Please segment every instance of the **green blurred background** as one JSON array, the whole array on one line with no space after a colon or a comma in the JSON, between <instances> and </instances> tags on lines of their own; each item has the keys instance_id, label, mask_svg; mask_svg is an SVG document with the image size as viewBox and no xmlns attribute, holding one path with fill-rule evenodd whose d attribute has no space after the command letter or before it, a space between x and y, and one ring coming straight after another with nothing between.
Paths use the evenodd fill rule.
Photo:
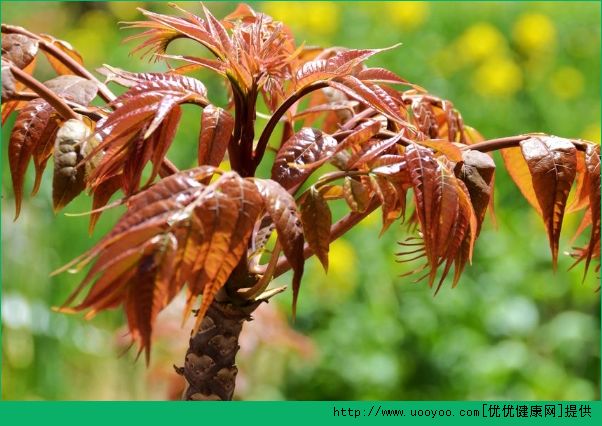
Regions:
<instances>
[{"instance_id":1,"label":"green blurred background","mask_svg":"<svg viewBox=\"0 0 602 426\"><path fill-rule=\"evenodd\" d=\"M595 293L598 278L592 272L582 284L583 266L567 271L572 259L562 255L554 275L543 225L500 167L496 181L497 228L487 219L473 259L456 290L446 285L436 297L424 284L412 284L398 276L411 266L395 263L396 242L406 235L404 228L396 225L378 240L380 218L373 214L345 237L332 244L328 276L314 259L307 263L295 325L290 322L290 292L261 308L242 336L237 397L243 399L393 399L397 400L482 399L600 399L600 293ZM308 45L337 45L356 48L385 47L402 41L402 46L371 59L369 65L388 67L404 77L455 103L467 122L489 138L534 131L600 141L600 4L596 2L498 3L331 2L319 3L263 2L252 6L285 21ZM150 366L134 361L135 351L124 352L128 344L121 311L100 314L92 320L52 312L50 308L62 303L81 277L65 274L50 279L49 273L92 246L122 213L119 209L105 213L92 237L87 237L87 218L52 214L50 169L38 197L27 199L18 222L13 222L14 203L5 147L2 151L2 399L176 399L183 385L170 366L181 363L186 349L187 328L180 328L181 300L160 317ZM2 21L67 40L80 52L90 70L106 63L129 70L163 70L164 64L149 64L127 54L134 44L120 42L128 32L119 30L117 22L141 19L137 6L169 14L166 4L142 2L86 3L2 2ZM199 127L198 110L189 109L169 157L181 168L192 167ZM580 214L566 216L561 247L568 251ZM223 87L207 73L197 76L207 82L210 98L224 101ZM65 210L72 213L89 210L91 201L82 195ZM234 8L235 3L209 3L209 7L219 18ZM176 43L173 50L194 55L202 49L192 44ZM43 58L36 74L42 80L53 77ZM197 2L180 5L200 14ZM282 276L276 284L289 284L290 277ZM6 145L10 121L2 132Z\"/></svg>"}]
</instances>

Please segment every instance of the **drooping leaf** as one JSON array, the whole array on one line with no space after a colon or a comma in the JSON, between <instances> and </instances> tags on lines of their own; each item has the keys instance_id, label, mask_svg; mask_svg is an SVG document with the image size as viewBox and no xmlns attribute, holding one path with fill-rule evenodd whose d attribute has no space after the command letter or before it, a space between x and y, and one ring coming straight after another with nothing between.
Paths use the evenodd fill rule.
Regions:
<instances>
[{"instance_id":1,"label":"drooping leaf","mask_svg":"<svg viewBox=\"0 0 602 426\"><path fill-rule=\"evenodd\" d=\"M2 34L2 58L8 59L18 67L18 68L23 69L29 65L34 59L38 51L38 41L36 40L21 34L9 34Z\"/></svg>"},{"instance_id":2,"label":"drooping leaf","mask_svg":"<svg viewBox=\"0 0 602 426\"><path fill-rule=\"evenodd\" d=\"M363 212L367 209L370 202L370 190L359 180L350 177L346 177L343 187L344 196L347 203L351 210L355 212Z\"/></svg>"},{"instance_id":3,"label":"drooping leaf","mask_svg":"<svg viewBox=\"0 0 602 426\"><path fill-rule=\"evenodd\" d=\"M204 316L217 293L225 283L238 263L242 255L246 252L249 240L262 206L262 197L257 188L251 180L241 178L235 173L229 173L224 175L211 186L215 186L216 190L210 197L195 210L195 216L204 225L209 222L210 226L202 226L204 240L208 243L202 269L199 276L194 284L194 289L202 289L203 299L197 317L195 332L198 328ZM275 221L278 230L279 222ZM206 231L212 230L211 235Z\"/></svg>"},{"instance_id":4,"label":"drooping leaf","mask_svg":"<svg viewBox=\"0 0 602 426\"><path fill-rule=\"evenodd\" d=\"M25 101L4 101L4 96L1 108L2 124L3 126L12 112L21 110L28 103ZM9 87L12 86L12 92L20 91L26 86L21 82L14 80L12 73L5 74L10 71L3 66L2 69L3 73L2 78L3 83L6 83ZM37 63L37 57L32 58L34 59L22 70L27 74L32 75ZM7 80L5 82L5 76Z\"/></svg>"},{"instance_id":5,"label":"drooping leaf","mask_svg":"<svg viewBox=\"0 0 602 426\"><path fill-rule=\"evenodd\" d=\"M434 276L438 263L436 252L436 248L429 244L432 240L429 236L434 226L434 216L433 212L435 208L437 185L437 177L439 169L439 165L433 157L431 151L426 148L422 148L416 145L410 145L406 150L406 157L414 195L414 203L416 207L416 214L420 224L423 233L425 254L430 271L429 286L434 282Z\"/></svg>"},{"instance_id":6,"label":"drooping leaf","mask_svg":"<svg viewBox=\"0 0 602 426\"><path fill-rule=\"evenodd\" d=\"M201 220L223 220L230 224L228 229L236 233L245 232L245 221L253 221L253 212L261 207L245 207L245 212L241 212L241 222L227 220L228 210L236 214L236 209L226 209L233 206L223 204L224 200L235 199L227 185L223 186L224 193L215 190L215 186L209 189L199 182L216 170L205 166L169 176L150 188L128 199L128 209L111 232L89 251L60 270L74 266L77 271L96 258L94 264L82 282L65 304L70 304L91 281L95 280L84 300L70 310L89 310L88 317L100 311L124 304L133 338L140 342L141 350L146 350L148 355L152 326L157 314L181 289L184 281L177 279L177 268L182 268L182 263L177 261L183 250L193 251L201 246L208 250L210 244L224 240L227 236L219 233L215 237L208 227L197 227L192 234L198 237L194 244L188 244L186 229L190 223L201 225L196 219L191 221L198 212ZM261 202L254 185L247 181L245 188L255 192L256 199L248 200L259 206ZM202 262L200 266L207 267L207 273L219 270L220 264ZM235 190L239 197L249 192L237 186ZM211 245L215 252L223 254L224 248ZM241 251L237 247L233 252ZM243 199L239 198L240 206Z\"/></svg>"},{"instance_id":7,"label":"drooping leaf","mask_svg":"<svg viewBox=\"0 0 602 426\"><path fill-rule=\"evenodd\" d=\"M263 199L264 205L267 212L274 222L282 247L283 251L293 270L293 315L296 310L296 305L304 264L303 247L304 243L303 228L300 216L294 199L281 184L269 179L254 179Z\"/></svg>"},{"instance_id":8,"label":"drooping leaf","mask_svg":"<svg viewBox=\"0 0 602 426\"><path fill-rule=\"evenodd\" d=\"M462 180L456 179L455 181L457 192L459 196L460 207L458 219L455 225L455 230L452 245L453 250L448 251L449 256L446 266L446 271L449 270L449 266L451 261L451 256L455 255L454 262L454 274L452 287L455 287L458 283L465 266L467 262L471 262L474 244L478 235L479 229L478 219L475 213L468 189ZM457 243L461 239L460 245Z\"/></svg>"},{"instance_id":9,"label":"drooping leaf","mask_svg":"<svg viewBox=\"0 0 602 426\"><path fill-rule=\"evenodd\" d=\"M18 217L21 205L25 172L32 156L40 146L49 145L54 146L54 136L58 128L56 121L52 117L53 108L45 101L41 99L36 99L31 101L19 112L10 137L8 150L10 167L16 206L15 219ZM36 182L33 193L37 190L45 164L52 151L50 148L49 152L35 153L36 165Z\"/></svg>"},{"instance_id":10,"label":"drooping leaf","mask_svg":"<svg viewBox=\"0 0 602 426\"><path fill-rule=\"evenodd\" d=\"M221 108L214 107L213 105L208 105L203 111L201 122L201 132L199 137L198 156L198 165L206 164L214 166L218 166L224 158L226 152L232 135L232 131L234 127L234 120L230 114Z\"/></svg>"},{"instance_id":11,"label":"drooping leaf","mask_svg":"<svg viewBox=\"0 0 602 426\"><path fill-rule=\"evenodd\" d=\"M4 103L14 97L17 90L17 83L15 78L10 68L11 63L3 58L2 57L1 66L1 71L2 89L1 94L2 102Z\"/></svg>"},{"instance_id":12,"label":"drooping leaf","mask_svg":"<svg viewBox=\"0 0 602 426\"><path fill-rule=\"evenodd\" d=\"M571 203L567 206L566 211L568 213L576 212L589 206L589 193L590 187L589 178L589 174L586 169L585 158L585 151L576 151L576 168L575 189L574 196Z\"/></svg>"},{"instance_id":13,"label":"drooping leaf","mask_svg":"<svg viewBox=\"0 0 602 426\"><path fill-rule=\"evenodd\" d=\"M337 148L337 141L333 138L317 129L303 128L289 139L285 143L279 150L274 163L271 174L271 178L287 189L291 188L305 180L311 173L331 156ZM302 166L311 164L311 167L298 168L290 165L292 164Z\"/></svg>"},{"instance_id":14,"label":"drooping leaf","mask_svg":"<svg viewBox=\"0 0 602 426\"><path fill-rule=\"evenodd\" d=\"M382 221L383 223L380 235L382 235L390 226L394 221L405 216L406 200L406 193L401 186L397 186L384 176L380 175L372 176L372 186L381 203L382 215Z\"/></svg>"},{"instance_id":15,"label":"drooping leaf","mask_svg":"<svg viewBox=\"0 0 602 426\"><path fill-rule=\"evenodd\" d=\"M585 158L586 172L588 176L587 180L589 184L589 219L591 222L591 230L589 243L584 247L576 249L572 256L576 258L576 263L585 261L584 279L588 271L591 259L595 257L599 260L600 254L600 237L601 233L600 228L601 220L600 216L601 212L600 207L600 145L596 144L586 144ZM588 215L586 215L585 221Z\"/></svg>"},{"instance_id":16,"label":"drooping leaf","mask_svg":"<svg viewBox=\"0 0 602 426\"><path fill-rule=\"evenodd\" d=\"M533 188L537 198L542 216L547 229L554 265L556 265L560 233L567 199L576 174L576 148L569 140L553 137L532 137L520 143L522 152L531 174Z\"/></svg>"},{"instance_id":17,"label":"drooping leaf","mask_svg":"<svg viewBox=\"0 0 602 426\"><path fill-rule=\"evenodd\" d=\"M416 220L419 224L423 243L423 255L426 259L426 264L415 272L428 269L428 273L423 278L428 277L429 286L433 285L438 268L441 264L445 263L441 278L437 287L437 292L455 259L461 258L461 268L466 260L470 260L476 236L477 220L471 204L467 188L463 183L455 177L447 160L436 160L431 150L420 146L414 143L406 148L406 157L414 194ZM456 275L461 274L461 269L456 263ZM460 253L465 247L466 253ZM414 252L405 252L402 256Z\"/></svg>"},{"instance_id":18,"label":"drooping leaf","mask_svg":"<svg viewBox=\"0 0 602 426\"><path fill-rule=\"evenodd\" d=\"M83 60L80 54L75 50L71 44L65 41L57 39L51 36L43 34L41 37L72 59L76 63L83 66ZM62 62L49 53L44 50L45 55L53 69L60 75L70 74L74 74L74 72Z\"/></svg>"},{"instance_id":19,"label":"drooping leaf","mask_svg":"<svg viewBox=\"0 0 602 426\"><path fill-rule=\"evenodd\" d=\"M154 323L160 311L164 309L173 298L170 292L170 281L173 275L173 261L177 247L177 240L171 233L154 238L154 244L145 250L143 255L138 262L125 294L124 307L128 321L128 326L133 340L139 342L140 346L139 353L145 351L146 363L150 362L151 336Z\"/></svg>"},{"instance_id":20,"label":"drooping leaf","mask_svg":"<svg viewBox=\"0 0 602 426\"><path fill-rule=\"evenodd\" d=\"M66 99L81 105L86 106L95 98L98 91L98 86L93 81L74 75L61 75L45 82L43 84L60 96Z\"/></svg>"},{"instance_id":21,"label":"drooping leaf","mask_svg":"<svg viewBox=\"0 0 602 426\"><path fill-rule=\"evenodd\" d=\"M495 164L489 155L473 150L467 150L462 152L463 162L456 165L455 172L457 177L463 181L470 195L470 201L473 207L477 220L477 234L479 233L493 192L493 180L495 168Z\"/></svg>"},{"instance_id":22,"label":"drooping leaf","mask_svg":"<svg viewBox=\"0 0 602 426\"><path fill-rule=\"evenodd\" d=\"M332 217L330 209L327 202L319 191L312 187L302 199L300 206L301 219L303 226L304 237L310 247L316 255L326 271L328 270L328 256L330 240L330 230L332 222Z\"/></svg>"},{"instance_id":23,"label":"drooping leaf","mask_svg":"<svg viewBox=\"0 0 602 426\"><path fill-rule=\"evenodd\" d=\"M500 152L504 162L505 167L511 177L525 198L534 209L542 216L542 212L532 182L531 174L527 163L523 156L520 146L519 147L503 149Z\"/></svg>"}]
</instances>

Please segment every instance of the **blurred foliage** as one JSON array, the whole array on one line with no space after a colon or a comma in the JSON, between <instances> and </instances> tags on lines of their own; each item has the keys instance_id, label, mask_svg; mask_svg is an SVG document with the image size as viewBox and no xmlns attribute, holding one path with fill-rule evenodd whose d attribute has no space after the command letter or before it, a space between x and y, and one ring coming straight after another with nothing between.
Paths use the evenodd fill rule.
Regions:
<instances>
[{"instance_id":1,"label":"blurred foliage","mask_svg":"<svg viewBox=\"0 0 602 426\"><path fill-rule=\"evenodd\" d=\"M497 228L489 220L477 244L472 268L468 267L458 289L444 288L436 298L425 286L398 277L411 266L395 263L396 242L405 236L404 228L396 225L378 240L379 217L372 215L332 247L328 276L314 259L307 264L296 324L290 325L290 294L279 297L275 305L262 307L244 333L237 397L245 399L600 399L600 298L593 273L583 283L581 266L567 272L572 260L563 257L554 275L543 226L501 168L496 179ZM595 2L500 3L342 2L265 2L252 5L286 22L307 45L338 45L359 48L387 47L401 41L404 45L370 60L370 64L387 67L437 95L452 100L468 122L489 138L534 131L600 141L600 4ZM103 314L90 321L52 312L49 307L61 304L80 277L64 274L50 278L49 273L93 245L111 226L123 210L105 212L93 236L86 237L87 218L52 214L50 179L46 179L37 197L27 201L18 222L12 223L14 204L5 148L2 152L2 221L2 399L177 399L180 383L170 367L182 361L188 332L179 327L180 317L164 313L149 369L135 360L135 350L118 357L125 350L121 312ZM164 64L148 64L128 54L133 45L120 43L128 31L120 31L116 22L140 19L136 6L167 12L166 4L136 2L2 3L2 20L70 41L82 54L90 70L106 63L129 70L164 70ZM186 114L169 157L182 169L193 165L199 126L198 111L191 109ZM212 98L223 104L226 98L219 82L207 73L200 73ZM567 216L561 246L568 250L579 216ZM91 201L82 195L66 210L71 213L89 210ZM196 53L200 50L195 44L175 42L173 51ZM233 8L234 4L212 3L208 6L220 17ZM48 66L41 59L38 76L42 79L53 77ZM181 6L200 13L200 6L190 3ZM289 277L280 277L275 284L289 284ZM6 142L10 121L2 133Z\"/></svg>"}]
</instances>

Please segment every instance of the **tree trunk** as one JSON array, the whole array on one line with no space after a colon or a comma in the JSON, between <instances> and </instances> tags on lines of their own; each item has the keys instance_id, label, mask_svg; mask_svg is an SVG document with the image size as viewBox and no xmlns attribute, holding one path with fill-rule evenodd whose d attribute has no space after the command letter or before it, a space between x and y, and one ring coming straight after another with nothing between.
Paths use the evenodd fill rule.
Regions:
<instances>
[{"instance_id":1,"label":"tree trunk","mask_svg":"<svg viewBox=\"0 0 602 426\"><path fill-rule=\"evenodd\" d=\"M175 368L178 373L183 375L189 384L183 395L183 400L231 400L234 392L236 377L238 370L235 364L235 357L240 347L238 343L240 333L244 322L251 319L250 314L259 306L257 302L244 306L238 306L225 301L215 301L212 304L203 320L198 333L191 337L183 368Z\"/></svg>"}]
</instances>

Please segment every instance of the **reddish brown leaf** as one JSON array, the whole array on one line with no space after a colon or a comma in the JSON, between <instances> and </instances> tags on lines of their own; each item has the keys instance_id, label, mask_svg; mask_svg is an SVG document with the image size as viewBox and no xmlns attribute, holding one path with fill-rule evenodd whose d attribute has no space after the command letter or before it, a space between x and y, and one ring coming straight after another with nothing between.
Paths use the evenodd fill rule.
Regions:
<instances>
[{"instance_id":1,"label":"reddish brown leaf","mask_svg":"<svg viewBox=\"0 0 602 426\"><path fill-rule=\"evenodd\" d=\"M289 194L283 186L273 180L255 179L255 182L263 198L265 208L275 225L283 251L291 266L294 272L293 281L293 315L296 310L296 303L303 271L304 264L303 249L304 241L302 224L294 198Z\"/></svg>"},{"instance_id":2,"label":"reddish brown leaf","mask_svg":"<svg viewBox=\"0 0 602 426\"><path fill-rule=\"evenodd\" d=\"M56 121L52 118L53 108L45 101L41 99L31 101L19 112L10 137L8 150L10 167L16 206L15 219L18 217L21 205L25 173L30 160L33 154L36 165L36 181L33 191L34 195L37 190L45 164L52 151L40 147L54 144L54 136L58 127Z\"/></svg>"},{"instance_id":3,"label":"reddish brown leaf","mask_svg":"<svg viewBox=\"0 0 602 426\"><path fill-rule=\"evenodd\" d=\"M1 97L3 103L10 99L14 97L17 90L17 83L15 78L13 74L10 69L11 63L3 58L2 57L1 66L1 74L2 86Z\"/></svg>"},{"instance_id":4,"label":"reddish brown leaf","mask_svg":"<svg viewBox=\"0 0 602 426\"><path fill-rule=\"evenodd\" d=\"M222 76L226 77L227 66L223 61L216 60L198 57L175 55L158 55L165 59L171 59L185 62L188 64L177 68L172 71L182 74L200 69L208 69L213 71Z\"/></svg>"},{"instance_id":5,"label":"reddish brown leaf","mask_svg":"<svg viewBox=\"0 0 602 426\"><path fill-rule=\"evenodd\" d=\"M289 139L285 143L278 152L272 169L271 176L273 180L281 184L284 188L289 189L302 182L317 168L329 158L334 153L337 148L337 141L333 138L317 129L303 128ZM301 166L312 165L309 167L295 167L290 164Z\"/></svg>"},{"instance_id":6,"label":"reddish brown leaf","mask_svg":"<svg viewBox=\"0 0 602 426\"><path fill-rule=\"evenodd\" d=\"M355 76L359 79L365 81L370 81L376 83L401 84L413 86L408 81L400 77L396 74L388 69L382 68L367 68L361 71Z\"/></svg>"},{"instance_id":7,"label":"reddish brown leaf","mask_svg":"<svg viewBox=\"0 0 602 426\"><path fill-rule=\"evenodd\" d=\"M205 224L208 217L212 217L213 228L203 226L201 230L214 229L211 235L206 232L203 238L208 242L204 265L200 273L200 277L194 285L195 289L203 289L203 297L201 306L197 315L195 330L200 326L202 319L217 293L225 283L247 249L249 240L262 206L262 199L256 187L251 180L243 179L234 173L228 173L221 177L214 185L217 190L195 211L195 215ZM279 222L275 220L277 230Z\"/></svg>"},{"instance_id":8,"label":"reddish brown leaf","mask_svg":"<svg viewBox=\"0 0 602 426\"><path fill-rule=\"evenodd\" d=\"M43 84L60 96L66 99L81 105L86 106L95 98L98 91L98 86L94 82L75 75L61 75L45 82Z\"/></svg>"},{"instance_id":9,"label":"reddish brown leaf","mask_svg":"<svg viewBox=\"0 0 602 426\"><path fill-rule=\"evenodd\" d=\"M538 213L542 216L542 211L538 201L536 193L532 183L531 174L527 163L524 158L520 147L512 148L503 149L500 151L507 171L525 198Z\"/></svg>"},{"instance_id":10,"label":"reddish brown leaf","mask_svg":"<svg viewBox=\"0 0 602 426\"><path fill-rule=\"evenodd\" d=\"M585 157L586 171L588 175L589 189L589 207L590 219L592 223L592 227L590 236L590 240L587 246L577 252L576 256L577 262L585 260L585 267L584 278L587 273L591 259L595 257L599 259L600 253L600 237L601 233L600 228L601 223L600 190L600 145L596 144L588 144L586 147Z\"/></svg>"},{"instance_id":11,"label":"reddish brown leaf","mask_svg":"<svg viewBox=\"0 0 602 426\"><path fill-rule=\"evenodd\" d=\"M370 57L380 52L396 47L397 46L393 46L387 49L369 49L359 50L349 49L341 50L329 59L315 59L307 62L300 66L295 75L295 88L297 91L317 81L326 81L338 77L350 74L354 68Z\"/></svg>"},{"instance_id":12,"label":"reddish brown leaf","mask_svg":"<svg viewBox=\"0 0 602 426\"><path fill-rule=\"evenodd\" d=\"M520 143L522 152L531 174L532 183L548 233L554 266L556 265L558 250L558 245L564 212L568 195L576 174L576 150L574 146L569 140L553 137L532 137Z\"/></svg>"},{"instance_id":13,"label":"reddish brown leaf","mask_svg":"<svg viewBox=\"0 0 602 426\"><path fill-rule=\"evenodd\" d=\"M401 137L401 135L399 134L390 138L382 140L372 140L360 151L351 156L347 163L347 168L352 169L370 162L375 158L392 147L397 144Z\"/></svg>"},{"instance_id":14,"label":"reddish brown leaf","mask_svg":"<svg viewBox=\"0 0 602 426\"><path fill-rule=\"evenodd\" d=\"M390 95L377 85L367 81L363 82L355 77L350 76L336 78L328 83L331 87L341 91L352 98L364 103L378 111L394 121L405 122L404 114Z\"/></svg>"},{"instance_id":15,"label":"reddish brown leaf","mask_svg":"<svg viewBox=\"0 0 602 426\"><path fill-rule=\"evenodd\" d=\"M384 233L394 221L405 216L406 200L406 193L401 187L397 186L384 176L377 175L372 178L372 186L381 203L382 213L382 220L383 224L380 235Z\"/></svg>"},{"instance_id":16,"label":"reddish brown leaf","mask_svg":"<svg viewBox=\"0 0 602 426\"><path fill-rule=\"evenodd\" d=\"M211 34L205 21L195 15L189 14L187 19L166 15L156 13L145 10L140 11L153 22L138 21L130 23L126 28L137 28L148 29L146 31L128 38L126 40L144 39L143 43L134 49L133 52L144 50L143 56L152 53L157 53L164 54L169 44L175 39L182 37L190 38L200 43L209 49L212 53L221 58L224 54L219 47L220 42Z\"/></svg>"},{"instance_id":17,"label":"reddish brown leaf","mask_svg":"<svg viewBox=\"0 0 602 426\"><path fill-rule=\"evenodd\" d=\"M198 80L183 76L167 74L137 74L111 69L121 77L135 85L113 102L118 107L98 129L98 133L103 143L90 155L94 155L102 148L105 153L101 162L90 177L90 186L94 188L107 178L120 172L129 164L124 189L129 193L137 188L140 174L146 162L152 160L154 164L153 175L157 172L160 164L173 139L180 115L179 104L188 101L206 103L205 88Z\"/></svg>"},{"instance_id":18,"label":"reddish brown leaf","mask_svg":"<svg viewBox=\"0 0 602 426\"><path fill-rule=\"evenodd\" d=\"M177 247L177 241L171 233L157 238L153 244L145 250L143 255L137 263L134 274L129 281L124 303L124 309L127 316L129 329L133 340L139 342L140 346L139 353L145 351L146 363L150 362L151 336L154 323L160 311L164 309L173 297L170 293L170 280L173 274L173 260Z\"/></svg>"},{"instance_id":19,"label":"reddish brown leaf","mask_svg":"<svg viewBox=\"0 0 602 426\"><path fill-rule=\"evenodd\" d=\"M433 149L437 152L444 155L448 160L455 162L459 162L463 160L462 151L454 144L444 140L425 140L423 141L418 141L419 144Z\"/></svg>"},{"instance_id":20,"label":"reddish brown leaf","mask_svg":"<svg viewBox=\"0 0 602 426\"><path fill-rule=\"evenodd\" d=\"M346 177L343 187L344 196L347 203L351 210L355 212L364 212L367 208L370 202L370 190L360 181L350 177Z\"/></svg>"},{"instance_id":21,"label":"reddish brown leaf","mask_svg":"<svg viewBox=\"0 0 602 426\"><path fill-rule=\"evenodd\" d=\"M568 213L576 212L589 206L589 192L590 188L589 177L589 173L587 173L585 161L585 152L581 151L576 151L576 182L574 196L571 203L567 206L566 211Z\"/></svg>"},{"instance_id":22,"label":"reddish brown leaf","mask_svg":"<svg viewBox=\"0 0 602 426\"><path fill-rule=\"evenodd\" d=\"M83 66L83 60L81 56L71 45L71 44L65 41L57 39L51 36L43 34L41 37L75 61L75 62ZM44 51L43 51L50 64L53 68L59 75L70 74L74 74L74 72L66 66L60 61L52 55Z\"/></svg>"},{"instance_id":23,"label":"reddish brown leaf","mask_svg":"<svg viewBox=\"0 0 602 426\"><path fill-rule=\"evenodd\" d=\"M20 110L26 106L27 102L23 101L8 101L1 104L2 125L4 125L6 121L12 112ZM22 90L25 86L24 84L18 81L14 81L12 74L6 76L7 80L6 83L10 86L11 85L10 80L12 80L12 84L15 86L11 89L13 92ZM37 57L34 57L30 64L25 67L23 71L30 75L32 75L36 65ZM5 80L4 73L2 77L3 83ZM2 68L3 72L9 71L8 70L4 71L4 65Z\"/></svg>"},{"instance_id":24,"label":"reddish brown leaf","mask_svg":"<svg viewBox=\"0 0 602 426\"><path fill-rule=\"evenodd\" d=\"M197 99L201 101L206 101L207 91L203 83L194 78L172 73L133 73L114 67L105 65L99 71L106 75L108 81L114 81L121 85L132 89L127 92L114 101L115 105L120 105L123 101L141 94L156 91L164 92L167 94L177 95L183 98L187 97L193 99Z\"/></svg>"},{"instance_id":25,"label":"reddish brown leaf","mask_svg":"<svg viewBox=\"0 0 602 426\"><path fill-rule=\"evenodd\" d=\"M124 302L133 337L140 341L141 349L149 350L150 335L156 315L177 293L185 281L172 278L183 264L177 260L182 248L191 250L185 231L198 212L205 222L216 220L226 222L234 240L247 228L251 228L261 204L260 196L252 183L244 181L232 173L223 178L219 192L214 186L209 189L199 182L215 171L213 167L200 167L164 178L158 184L128 199L128 210L110 233L101 240L95 247L66 266L62 270L74 265L78 270L94 259L98 258L85 278L66 303L71 303L90 281L98 276L85 299L73 309L78 310L90 309L88 316ZM210 246L221 255L224 262L230 262L223 255L224 251L240 252L239 247L211 245L230 237L221 233L214 237L209 227L194 228L194 234L200 237L195 242L205 247L207 253ZM205 273L210 274L220 269L216 254L211 262L203 260L200 266L206 268ZM228 208L236 205L243 206L245 200L257 207L244 205L245 211ZM231 210L234 215L234 222L228 219ZM237 183L233 186L225 181ZM240 240L248 239L244 234ZM239 243L246 247L246 241ZM224 226L218 228L226 231Z\"/></svg>"},{"instance_id":26,"label":"reddish brown leaf","mask_svg":"<svg viewBox=\"0 0 602 426\"><path fill-rule=\"evenodd\" d=\"M198 154L198 165L206 164L214 166L218 166L224 158L226 152L231 138L234 125L234 120L230 114L221 108L214 107L213 105L208 105L203 111L201 122L201 131L199 139Z\"/></svg>"},{"instance_id":27,"label":"reddish brown leaf","mask_svg":"<svg viewBox=\"0 0 602 426\"><path fill-rule=\"evenodd\" d=\"M407 147L406 156L412 184L416 209L416 214L420 227L424 244L424 253L427 263L424 267L428 267L429 286L433 285L438 267L443 261L447 261L439 287L449 269L451 262L455 257L464 238L466 227L460 224L460 215L464 218L461 222L477 224L473 213L467 218L467 208L472 210L467 194L464 201L456 179L445 163L437 162L429 149L414 144ZM469 206L462 208L465 203Z\"/></svg>"},{"instance_id":28,"label":"reddish brown leaf","mask_svg":"<svg viewBox=\"0 0 602 426\"><path fill-rule=\"evenodd\" d=\"M377 121L370 120L357 126L350 135L346 136L337 147L335 153L338 153L348 149L353 149L362 144L368 141L373 137L378 134L381 129L381 123Z\"/></svg>"},{"instance_id":29,"label":"reddish brown leaf","mask_svg":"<svg viewBox=\"0 0 602 426\"><path fill-rule=\"evenodd\" d=\"M493 190L493 180L495 168L495 164L489 155L473 150L467 150L462 152L463 162L456 165L455 172L457 177L463 181L470 195L470 201L475 212L478 226L477 229L477 236L480 231Z\"/></svg>"},{"instance_id":30,"label":"reddish brown leaf","mask_svg":"<svg viewBox=\"0 0 602 426\"><path fill-rule=\"evenodd\" d=\"M328 256L330 240L330 229L332 222L332 216L327 202L319 191L312 187L302 199L300 206L300 211L305 239L310 247L316 255L326 271L328 270Z\"/></svg>"},{"instance_id":31,"label":"reddish brown leaf","mask_svg":"<svg viewBox=\"0 0 602 426\"><path fill-rule=\"evenodd\" d=\"M351 114L355 111L352 109L358 105L358 101L352 101L342 100L314 106L306 109L294 115L294 120L302 118L306 119L306 124L311 122L311 120L318 116L321 113L325 112L342 111L346 111Z\"/></svg>"},{"instance_id":32,"label":"reddish brown leaf","mask_svg":"<svg viewBox=\"0 0 602 426\"><path fill-rule=\"evenodd\" d=\"M38 41L21 34L2 34L2 58L8 59L15 64L18 68L23 69L33 61L38 51Z\"/></svg>"}]
</instances>

